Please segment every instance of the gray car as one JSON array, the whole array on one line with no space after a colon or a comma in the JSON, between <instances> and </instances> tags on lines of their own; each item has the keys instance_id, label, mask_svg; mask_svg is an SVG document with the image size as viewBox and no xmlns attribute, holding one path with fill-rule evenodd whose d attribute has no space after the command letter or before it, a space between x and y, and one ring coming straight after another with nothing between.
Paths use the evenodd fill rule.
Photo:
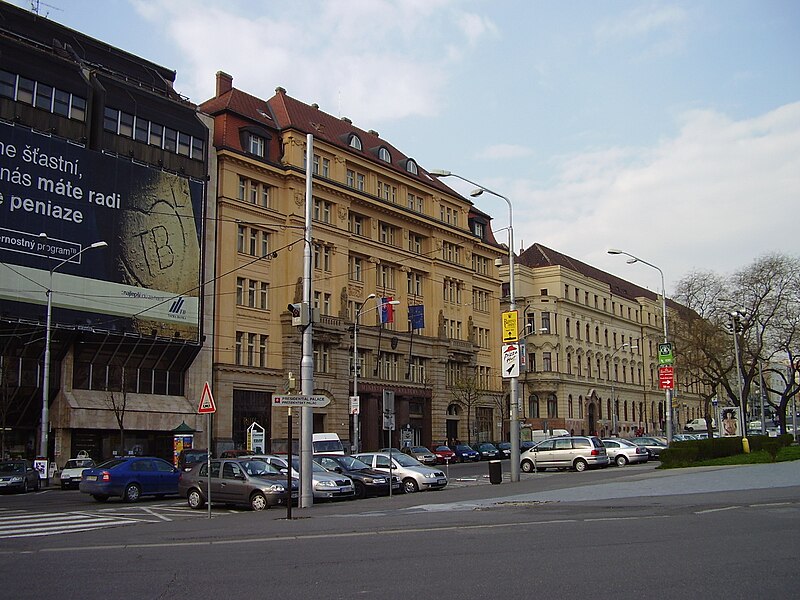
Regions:
<instances>
[{"instance_id":1,"label":"gray car","mask_svg":"<svg viewBox=\"0 0 800 600\"><path fill-rule=\"evenodd\" d=\"M412 493L422 490L434 490L443 489L448 483L445 473L439 469L428 467L412 457L397 451L390 452L364 453L355 456L370 467L386 473L390 472L402 481L404 493Z\"/></svg>"},{"instance_id":2,"label":"gray car","mask_svg":"<svg viewBox=\"0 0 800 600\"><path fill-rule=\"evenodd\" d=\"M601 440L606 448L607 454L610 462L615 464L620 467L630 464L647 462L649 458L649 454L647 450L625 439L617 438L605 438Z\"/></svg>"},{"instance_id":3,"label":"gray car","mask_svg":"<svg viewBox=\"0 0 800 600\"><path fill-rule=\"evenodd\" d=\"M248 506L256 511L286 503L287 499L287 477L276 468L261 460L254 460L249 457L234 459L216 459L211 461L211 472L210 483L212 504L231 504ZM187 499L189 506L194 509L200 509L208 502L208 463L197 463L189 472L182 472L178 485L179 494ZM297 480L292 481L291 499L296 499L298 495Z\"/></svg>"},{"instance_id":4,"label":"gray car","mask_svg":"<svg viewBox=\"0 0 800 600\"><path fill-rule=\"evenodd\" d=\"M312 474L313 496L314 500L328 500L355 497L355 487L352 479L345 475L329 471L316 462L312 460ZM252 458L259 458L286 473L288 468L287 457L278 455L257 455ZM292 456L292 477L300 478L300 460L298 456Z\"/></svg>"},{"instance_id":5,"label":"gray car","mask_svg":"<svg viewBox=\"0 0 800 600\"><path fill-rule=\"evenodd\" d=\"M39 473L28 460L22 459L16 459L14 460L5 460L0 463L0 492L10 491L27 492L31 490L36 491L40 490L40 478Z\"/></svg>"},{"instance_id":6,"label":"gray car","mask_svg":"<svg viewBox=\"0 0 800 600\"><path fill-rule=\"evenodd\" d=\"M523 472L543 471L549 468L573 469L579 472L595 467L603 468L608 466L609 461L606 449L598 437L591 436L565 436L545 440L521 454L520 467Z\"/></svg>"}]
</instances>

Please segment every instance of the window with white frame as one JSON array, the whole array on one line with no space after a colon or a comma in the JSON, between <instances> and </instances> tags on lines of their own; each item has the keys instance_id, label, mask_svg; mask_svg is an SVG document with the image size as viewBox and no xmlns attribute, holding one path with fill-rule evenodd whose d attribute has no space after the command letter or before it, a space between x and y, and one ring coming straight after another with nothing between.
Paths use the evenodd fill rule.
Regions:
<instances>
[{"instance_id":1,"label":"window with white frame","mask_svg":"<svg viewBox=\"0 0 800 600\"><path fill-rule=\"evenodd\" d=\"M407 293L410 295L421 296L423 292L423 275L419 272L411 271L407 273L408 286L407 284Z\"/></svg>"},{"instance_id":2,"label":"window with white frame","mask_svg":"<svg viewBox=\"0 0 800 600\"><path fill-rule=\"evenodd\" d=\"M256 337L256 333L248 333L247 336L246 362L247 366L255 366Z\"/></svg>"},{"instance_id":3,"label":"window with white frame","mask_svg":"<svg viewBox=\"0 0 800 600\"><path fill-rule=\"evenodd\" d=\"M479 274L488 275L489 273L489 260L487 257L483 256L473 253L472 258L472 265L473 271Z\"/></svg>"},{"instance_id":4,"label":"window with white frame","mask_svg":"<svg viewBox=\"0 0 800 600\"><path fill-rule=\"evenodd\" d=\"M456 264L460 264L460 257L461 255L459 246L453 243L449 242L442 242L442 257L445 261Z\"/></svg>"},{"instance_id":5,"label":"window with white frame","mask_svg":"<svg viewBox=\"0 0 800 600\"><path fill-rule=\"evenodd\" d=\"M315 343L313 347L314 373L329 373L331 368L330 363L330 350L329 345L322 343Z\"/></svg>"},{"instance_id":6,"label":"window with white frame","mask_svg":"<svg viewBox=\"0 0 800 600\"><path fill-rule=\"evenodd\" d=\"M261 333L259 340L259 367L267 367L268 361L268 336Z\"/></svg>"},{"instance_id":7,"label":"window with white frame","mask_svg":"<svg viewBox=\"0 0 800 600\"><path fill-rule=\"evenodd\" d=\"M395 245L396 229L395 227L387 223L383 222L379 222L379 238L380 242L387 245L393 246Z\"/></svg>"},{"instance_id":8,"label":"window with white frame","mask_svg":"<svg viewBox=\"0 0 800 600\"><path fill-rule=\"evenodd\" d=\"M350 256L349 260L350 266L349 270L350 272L350 279L353 281L362 282L364 281L363 277L364 259L359 256Z\"/></svg>"},{"instance_id":9,"label":"window with white frame","mask_svg":"<svg viewBox=\"0 0 800 600\"><path fill-rule=\"evenodd\" d=\"M248 151L252 154L261 157L265 157L265 138L254 134L248 134Z\"/></svg>"},{"instance_id":10,"label":"window with white frame","mask_svg":"<svg viewBox=\"0 0 800 600\"><path fill-rule=\"evenodd\" d=\"M348 226L350 233L360 236L364 236L366 233L366 218L359 214L351 212L349 215Z\"/></svg>"},{"instance_id":11,"label":"window with white frame","mask_svg":"<svg viewBox=\"0 0 800 600\"><path fill-rule=\"evenodd\" d=\"M379 264L377 271L377 280L376 282L379 288L393 290L395 289L395 270L394 266L387 264Z\"/></svg>"},{"instance_id":12,"label":"window with white frame","mask_svg":"<svg viewBox=\"0 0 800 600\"><path fill-rule=\"evenodd\" d=\"M423 254L424 250L424 237L418 234L410 232L408 238L408 250L416 254Z\"/></svg>"},{"instance_id":13,"label":"window with white frame","mask_svg":"<svg viewBox=\"0 0 800 600\"><path fill-rule=\"evenodd\" d=\"M397 202L397 188L389 183L383 182L379 180L377 184L378 188L378 196L382 199L388 202L395 203Z\"/></svg>"},{"instance_id":14,"label":"window with white frame","mask_svg":"<svg viewBox=\"0 0 800 600\"><path fill-rule=\"evenodd\" d=\"M244 305L244 291L246 283L245 278L237 277L236 282L236 304L242 306L240 305Z\"/></svg>"},{"instance_id":15,"label":"window with white frame","mask_svg":"<svg viewBox=\"0 0 800 600\"><path fill-rule=\"evenodd\" d=\"M383 147L382 146L379 150L379 159L385 162L390 163L391 163L391 155L387 148Z\"/></svg>"},{"instance_id":16,"label":"window with white frame","mask_svg":"<svg viewBox=\"0 0 800 600\"><path fill-rule=\"evenodd\" d=\"M418 169L417 165L413 159L407 159L406 164L406 170L410 173L414 174L418 174Z\"/></svg>"},{"instance_id":17,"label":"window with white frame","mask_svg":"<svg viewBox=\"0 0 800 600\"><path fill-rule=\"evenodd\" d=\"M247 233L248 228L239 224L237 227L237 252L244 253L246 249L246 245Z\"/></svg>"},{"instance_id":18,"label":"window with white frame","mask_svg":"<svg viewBox=\"0 0 800 600\"><path fill-rule=\"evenodd\" d=\"M313 218L324 223L331 223L331 216L333 209L332 203L324 200L314 198L313 203Z\"/></svg>"},{"instance_id":19,"label":"window with white frame","mask_svg":"<svg viewBox=\"0 0 800 600\"><path fill-rule=\"evenodd\" d=\"M259 297L259 308L265 310L269 309L269 282L260 282Z\"/></svg>"},{"instance_id":20,"label":"window with white frame","mask_svg":"<svg viewBox=\"0 0 800 600\"><path fill-rule=\"evenodd\" d=\"M412 356L409 362L409 372L410 380L415 383L425 383L426 367L428 360L424 358L416 356Z\"/></svg>"},{"instance_id":21,"label":"window with white frame","mask_svg":"<svg viewBox=\"0 0 800 600\"><path fill-rule=\"evenodd\" d=\"M348 144L349 146L354 148L358 150L362 150L362 143L360 139L357 135L353 134L351 134Z\"/></svg>"},{"instance_id":22,"label":"window with white frame","mask_svg":"<svg viewBox=\"0 0 800 600\"><path fill-rule=\"evenodd\" d=\"M255 309L256 305L257 287L258 282L254 280L248 280L248 285L247 306Z\"/></svg>"},{"instance_id":23,"label":"window with white frame","mask_svg":"<svg viewBox=\"0 0 800 600\"><path fill-rule=\"evenodd\" d=\"M243 354L244 336L244 332L237 331L235 335L234 362L234 364L238 365L242 365Z\"/></svg>"},{"instance_id":24,"label":"window with white frame","mask_svg":"<svg viewBox=\"0 0 800 600\"><path fill-rule=\"evenodd\" d=\"M359 191L365 191L365 175L361 173L357 173L356 176L356 189Z\"/></svg>"},{"instance_id":25,"label":"window with white frame","mask_svg":"<svg viewBox=\"0 0 800 600\"><path fill-rule=\"evenodd\" d=\"M385 352L381 352L379 359L379 375L381 379L392 381L398 381L399 365L399 355L395 353Z\"/></svg>"}]
</instances>

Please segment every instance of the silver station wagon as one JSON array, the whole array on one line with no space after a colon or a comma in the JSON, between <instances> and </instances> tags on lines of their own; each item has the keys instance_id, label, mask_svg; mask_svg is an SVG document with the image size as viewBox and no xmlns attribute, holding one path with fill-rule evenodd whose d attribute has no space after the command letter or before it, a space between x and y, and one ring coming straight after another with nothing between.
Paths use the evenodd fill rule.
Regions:
<instances>
[{"instance_id":1,"label":"silver station wagon","mask_svg":"<svg viewBox=\"0 0 800 600\"><path fill-rule=\"evenodd\" d=\"M520 467L523 472L543 471L548 468L559 468L564 469L571 468L578 472L597 467L603 468L609 466L609 461L605 447L599 438L592 436L567 436L547 439L522 453L520 461Z\"/></svg>"}]
</instances>

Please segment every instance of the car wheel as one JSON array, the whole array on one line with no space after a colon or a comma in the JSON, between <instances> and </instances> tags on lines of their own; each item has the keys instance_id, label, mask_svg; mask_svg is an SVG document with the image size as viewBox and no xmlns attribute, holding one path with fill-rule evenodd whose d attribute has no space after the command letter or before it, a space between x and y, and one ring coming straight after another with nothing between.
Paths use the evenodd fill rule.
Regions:
<instances>
[{"instance_id":1,"label":"car wheel","mask_svg":"<svg viewBox=\"0 0 800 600\"><path fill-rule=\"evenodd\" d=\"M415 493L419 491L419 486L416 481L412 478L407 478L403 480L403 488L405 493Z\"/></svg>"},{"instance_id":2,"label":"car wheel","mask_svg":"<svg viewBox=\"0 0 800 600\"><path fill-rule=\"evenodd\" d=\"M530 460L524 460L521 464L521 470L526 473L530 473L534 471L535 468L533 464Z\"/></svg>"},{"instance_id":3,"label":"car wheel","mask_svg":"<svg viewBox=\"0 0 800 600\"><path fill-rule=\"evenodd\" d=\"M583 459L577 459L574 464L574 468L577 472L581 472L585 471L587 467L587 462Z\"/></svg>"},{"instance_id":4,"label":"car wheel","mask_svg":"<svg viewBox=\"0 0 800 600\"><path fill-rule=\"evenodd\" d=\"M615 458L615 462L618 467L622 467L627 466L628 462L627 458L623 455L619 455Z\"/></svg>"},{"instance_id":5,"label":"car wheel","mask_svg":"<svg viewBox=\"0 0 800 600\"><path fill-rule=\"evenodd\" d=\"M94 494L92 496L95 501L103 503L108 501L109 496L100 494Z\"/></svg>"},{"instance_id":6,"label":"car wheel","mask_svg":"<svg viewBox=\"0 0 800 600\"><path fill-rule=\"evenodd\" d=\"M250 505L253 511L260 511L268 508L268 504L266 498L263 494L259 492L255 492L250 499Z\"/></svg>"},{"instance_id":7,"label":"car wheel","mask_svg":"<svg viewBox=\"0 0 800 600\"><path fill-rule=\"evenodd\" d=\"M200 509L206 504L199 490L195 489L191 489L187 495L187 501L190 508L195 509Z\"/></svg>"},{"instance_id":8,"label":"car wheel","mask_svg":"<svg viewBox=\"0 0 800 600\"><path fill-rule=\"evenodd\" d=\"M366 493L366 488L363 483L355 481L354 483L355 497L361 499L365 498L367 494Z\"/></svg>"},{"instance_id":9,"label":"car wheel","mask_svg":"<svg viewBox=\"0 0 800 600\"><path fill-rule=\"evenodd\" d=\"M141 489L138 484L133 483L128 485L125 489L123 497L123 501L133 503L138 501L141 495Z\"/></svg>"}]
</instances>

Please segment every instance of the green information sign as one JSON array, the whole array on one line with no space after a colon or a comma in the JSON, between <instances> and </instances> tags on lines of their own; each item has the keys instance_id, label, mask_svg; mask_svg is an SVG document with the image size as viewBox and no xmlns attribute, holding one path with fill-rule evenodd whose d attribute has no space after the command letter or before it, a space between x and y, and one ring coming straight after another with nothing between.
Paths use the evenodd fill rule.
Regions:
<instances>
[{"instance_id":1,"label":"green information sign","mask_svg":"<svg viewBox=\"0 0 800 600\"><path fill-rule=\"evenodd\" d=\"M659 365L672 365L674 361L673 350L672 344L668 342L660 343L658 347L659 361Z\"/></svg>"}]
</instances>

